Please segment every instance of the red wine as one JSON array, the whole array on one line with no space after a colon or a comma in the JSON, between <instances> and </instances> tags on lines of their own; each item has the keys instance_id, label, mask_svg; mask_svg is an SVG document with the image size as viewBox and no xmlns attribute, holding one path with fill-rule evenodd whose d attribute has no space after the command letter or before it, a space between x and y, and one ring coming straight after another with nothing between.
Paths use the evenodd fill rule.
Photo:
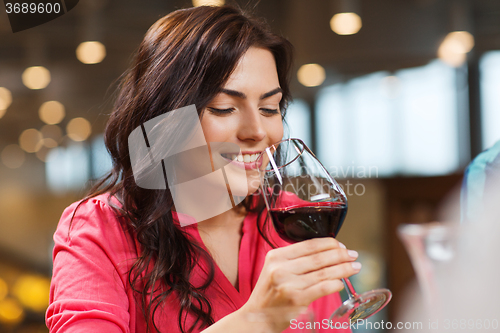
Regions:
<instances>
[{"instance_id":1,"label":"red wine","mask_svg":"<svg viewBox=\"0 0 500 333\"><path fill-rule=\"evenodd\" d=\"M288 207L284 209L271 209L270 212L275 229L283 240L293 243L313 238L326 237L336 237L341 227L347 212L347 206L343 204L331 204L329 205L293 207Z\"/></svg>"}]
</instances>

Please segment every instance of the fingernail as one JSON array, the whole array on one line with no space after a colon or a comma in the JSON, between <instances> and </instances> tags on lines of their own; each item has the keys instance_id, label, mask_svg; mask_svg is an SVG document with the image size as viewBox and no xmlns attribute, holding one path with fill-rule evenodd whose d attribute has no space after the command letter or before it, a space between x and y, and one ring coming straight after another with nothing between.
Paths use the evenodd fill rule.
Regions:
<instances>
[{"instance_id":1,"label":"fingernail","mask_svg":"<svg viewBox=\"0 0 500 333\"><path fill-rule=\"evenodd\" d=\"M360 270L362 266L362 264L358 262L352 262L351 264L353 269L356 270Z\"/></svg>"},{"instance_id":2,"label":"fingernail","mask_svg":"<svg viewBox=\"0 0 500 333\"><path fill-rule=\"evenodd\" d=\"M342 249L346 249L346 247L343 243L339 242L339 247L344 248Z\"/></svg>"},{"instance_id":3,"label":"fingernail","mask_svg":"<svg viewBox=\"0 0 500 333\"><path fill-rule=\"evenodd\" d=\"M358 256L358 252L353 250L348 250L347 252L349 256L353 258L357 258Z\"/></svg>"}]
</instances>

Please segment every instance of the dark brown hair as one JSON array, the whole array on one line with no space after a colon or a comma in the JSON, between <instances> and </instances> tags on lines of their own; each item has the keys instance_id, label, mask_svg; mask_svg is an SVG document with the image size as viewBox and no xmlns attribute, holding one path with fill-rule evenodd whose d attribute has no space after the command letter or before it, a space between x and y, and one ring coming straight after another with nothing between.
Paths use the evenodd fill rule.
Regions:
<instances>
[{"instance_id":1,"label":"dark brown hair","mask_svg":"<svg viewBox=\"0 0 500 333\"><path fill-rule=\"evenodd\" d=\"M149 190L138 187L134 180L128 148L128 137L133 130L145 122L162 114L195 103L200 118L204 108L220 91L236 66L238 61L250 46L268 49L275 57L279 81L283 94L280 106L283 116L290 98L289 77L292 60L292 46L287 40L272 33L264 23L252 18L232 6L212 7L203 6L175 11L158 20L147 32L136 54L131 67L123 76L116 101L105 131L105 144L112 157L113 169L108 175L95 185L87 198L108 192L118 198L123 207L116 207L118 213L125 217L126 225L133 230L141 247L139 257L128 274L130 286L139 295L149 332L151 323L160 332L154 320L155 313L166 298L173 292L178 295L181 308L178 317L178 324L182 332L186 332L183 324L189 311L198 318L188 331L192 331L198 323L200 328L213 324L212 307L202 292L212 283L214 275L214 265L209 254L186 233L174 225L171 210L173 202L170 190ZM203 286L195 287L189 281L190 274L198 259L208 260L210 264L210 274Z\"/></svg>"}]
</instances>

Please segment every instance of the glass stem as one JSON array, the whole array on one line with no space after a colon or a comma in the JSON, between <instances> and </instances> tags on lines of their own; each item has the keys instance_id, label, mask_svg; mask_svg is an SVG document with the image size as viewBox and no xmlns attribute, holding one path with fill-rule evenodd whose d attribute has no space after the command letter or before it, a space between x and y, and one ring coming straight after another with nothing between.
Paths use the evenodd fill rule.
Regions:
<instances>
[{"instance_id":1,"label":"glass stem","mask_svg":"<svg viewBox=\"0 0 500 333\"><path fill-rule=\"evenodd\" d=\"M353 298L358 295L357 294L349 279L345 278L347 279L341 279L344 285L346 291L348 295L349 299Z\"/></svg>"}]
</instances>

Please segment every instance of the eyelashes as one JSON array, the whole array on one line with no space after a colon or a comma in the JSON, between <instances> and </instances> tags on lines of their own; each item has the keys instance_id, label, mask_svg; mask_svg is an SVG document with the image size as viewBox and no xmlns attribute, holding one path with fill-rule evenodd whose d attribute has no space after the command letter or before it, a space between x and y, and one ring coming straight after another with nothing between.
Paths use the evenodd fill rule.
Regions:
<instances>
[{"instance_id":1,"label":"eyelashes","mask_svg":"<svg viewBox=\"0 0 500 333\"><path fill-rule=\"evenodd\" d=\"M265 108L261 108L261 110L270 115L278 114L280 113L278 109L271 109Z\"/></svg>"},{"instance_id":2,"label":"eyelashes","mask_svg":"<svg viewBox=\"0 0 500 333\"><path fill-rule=\"evenodd\" d=\"M206 108L212 113L220 115L230 114L234 112L236 110L233 108L221 109L210 107Z\"/></svg>"},{"instance_id":3,"label":"eyelashes","mask_svg":"<svg viewBox=\"0 0 500 333\"><path fill-rule=\"evenodd\" d=\"M235 108L220 109L211 107L206 108L212 113L218 115L227 115L233 113L235 110ZM262 110L264 114L269 115L273 115L278 114L280 113L278 109L260 108L261 112Z\"/></svg>"}]
</instances>

